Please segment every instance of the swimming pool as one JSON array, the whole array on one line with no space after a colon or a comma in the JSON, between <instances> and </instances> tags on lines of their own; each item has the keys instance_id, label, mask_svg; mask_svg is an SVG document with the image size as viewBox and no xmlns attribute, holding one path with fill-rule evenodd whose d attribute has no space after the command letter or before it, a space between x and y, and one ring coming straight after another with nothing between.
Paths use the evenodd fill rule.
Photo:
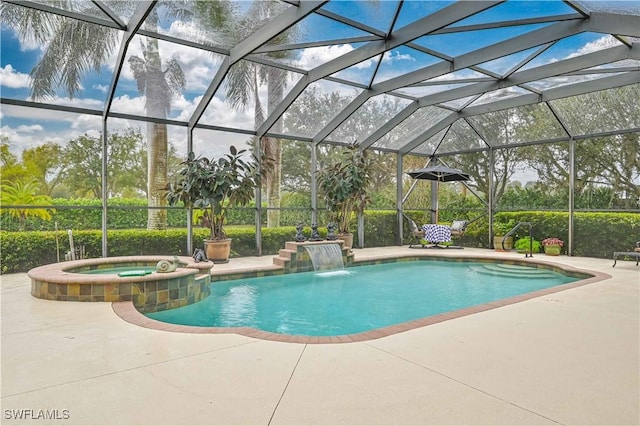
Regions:
<instances>
[{"instance_id":1,"label":"swimming pool","mask_svg":"<svg viewBox=\"0 0 640 426\"><path fill-rule=\"evenodd\" d=\"M211 296L199 302L185 307L147 314L149 318L169 323L205 327L248 327L278 334L312 336L335 336L355 334L492 302L576 281L584 277L566 275L536 266L482 262L455 262L439 260L417 260L407 262L389 263L349 268L343 273L321 274L310 272L211 283Z\"/></svg>"}]
</instances>

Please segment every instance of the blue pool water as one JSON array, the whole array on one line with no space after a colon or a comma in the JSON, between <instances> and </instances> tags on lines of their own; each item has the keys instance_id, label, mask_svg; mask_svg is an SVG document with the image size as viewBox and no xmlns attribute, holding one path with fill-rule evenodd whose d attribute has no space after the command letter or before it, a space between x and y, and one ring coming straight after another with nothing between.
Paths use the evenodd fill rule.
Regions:
<instances>
[{"instance_id":1,"label":"blue pool water","mask_svg":"<svg viewBox=\"0 0 640 426\"><path fill-rule=\"evenodd\" d=\"M143 276L143 272L147 274L155 273L156 267L154 266L120 266L122 267L117 267L103 268L83 271L82 274L114 274L140 271Z\"/></svg>"},{"instance_id":2,"label":"blue pool water","mask_svg":"<svg viewBox=\"0 0 640 426\"><path fill-rule=\"evenodd\" d=\"M547 270L524 266L485 263L425 260L354 267L338 273L319 274L314 272L290 274L212 283L210 296L204 300L185 307L147 314L151 318L174 324L223 327L250 327L266 331L291 335L330 336L357 333L502 299L574 281L578 279Z\"/></svg>"}]
</instances>

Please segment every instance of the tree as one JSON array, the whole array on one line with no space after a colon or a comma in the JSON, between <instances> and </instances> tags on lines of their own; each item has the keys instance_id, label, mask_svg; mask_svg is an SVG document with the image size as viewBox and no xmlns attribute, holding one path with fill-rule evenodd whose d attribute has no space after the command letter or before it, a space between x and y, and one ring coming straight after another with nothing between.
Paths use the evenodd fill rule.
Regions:
<instances>
[{"instance_id":1,"label":"tree","mask_svg":"<svg viewBox=\"0 0 640 426\"><path fill-rule=\"evenodd\" d=\"M17 157L10 151L10 145L8 137L4 136L0 136L0 173L1 183L10 183L20 179L27 179L28 174L24 166L19 162Z\"/></svg>"},{"instance_id":2,"label":"tree","mask_svg":"<svg viewBox=\"0 0 640 426\"><path fill-rule=\"evenodd\" d=\"M286 81L286 72L278 68L265 66L254 62L243 61L234 65L228 76L227 96L234 108L246 108L253 99L255 126L256 130L265 120L265 113L259 97L259 92L261 85L267 85L267 114L271 113L282 100ZM280 211L282 168L282 142L279 138L263 137L261 141L262 157L270 159L269 164L263 164L264 181L267 195L267 201L270 208L267 212L267 227L278 227L280 223ZM286 6L280 2L270 1L255 1L239 19L234 33L238 39L243 39L283 10ZM277 45L286 43L295 37L295 32L289 30L279 34L272 42ZM288 55L286 51L270 53L266 55L274 60ZM270 130L280 134L282 122L278 121Z\"/></svg>"},{"instance_id":3,"label":"tree","mask_svg":"<svg viewBox=\"0 0 640 426\"><path fill-rule=\"evenodd\" d=\"M38 182L34 180L26 180L28 181L17 180L16 182L1 185L0 200L0 206L16 206L14 207L8 207L8 213L19 220L19 230L25 230L25 222L28 217L37 217L46 220L51 220L51 215L46 208L31 208L28 206L35 206L40 207L47 206L51 206L51 198L46 195L39 195L40 188Z\"/></svg>"},{"instance_id":4,"label":"tree","mask_svg":"<svg viewBox=\"0 0 640 426\"><path fill-rule=\"evenodd\" d=\"M49 142L42 145L32 148L24 150L22 154L22 160L28 175L34 178L38 183L41 189L42 194L51 196L53 191L61 182L61 178L60 174L61 168L61 158L62 150L59 144Z\"/></svg>"},{"instance_id":5,"label":"tree","mask_svg":"<svg viewBox=\"0 0 640 426\"><path fill-rule=\"evenodd\" d=\"M147 114L153 117L166 118L170 110L171 98L177 95L184 89L186 82L182 69L175 59L168 61L165 69L163 70L159 49L158 40L147 36L146 41L141 43L143 58L133 56L129 58L129 63L135 79L139 93L146 97L145 105ZM168 184L168 172L167 168L168 152L167 124L149 122L147 126L147 178L148 186L147 191L149 211L148 212L147 229L165 229L167 223L166 198L163 190ZM147 17L147 22L152 28L156 28L158 24L158 15L155 9Z\"/></svg>"},{"instance_id":6,"label":"tree","mask_svg":"<svg viewBox=\"0 0 640 426\"><path fill-rule=\"evenodd\" d=\"M108 135L107 154L109 160L107 166L107 197L120 196L131 189L140 194L144 194L146 190L146 176L143 159L146 151L142 134L138 130L128 129L122 133L112 133ZM85 196L89 193L96 198L101 198L102 178L102 141L100 136L90 136L86 134L70 141L63 150L62 155L61 176L65 184L78 195Z\"/></svg>"},{"instance_id":7,"label":"tree","mask_svg":"<svg viewBox=\"0 0 640 426\"><path fill-rule=\"evenodd\" d=\"M3 22L15 29L21 38L45 46L43 56L30 73L32 79L31 96L35 99L53 97L58 87L62 87L72 99L81 91L83 74L90 70L97 72L110 59L120 40L119 32L110 28L39 11L3 2L0 6L0 13ZM184 77L178 63L172 60L167 63L167 67L163 70L157 40L148 36L142 50L144 58L132 57L130 62L140 93L146 96L146 114L158 118L166 118L172 96L184 87ZM167 180L167 125L154 123L148 126L148 140L149 188L147 192L149 207L163 207L166 203L163 190ZM158 3L172 16L183 18L196 18L201 22L207 21L213 28L223 22L228 11L227 2L203 2L171 1ZM166 211L162 209L149 209L148 229L166 229ZM158 9L154 6L145 23L147 31L156 32L158 25ZM136 5L130 2L111 2L110 7L127 8Z\"/></svg>"}]
</instances>

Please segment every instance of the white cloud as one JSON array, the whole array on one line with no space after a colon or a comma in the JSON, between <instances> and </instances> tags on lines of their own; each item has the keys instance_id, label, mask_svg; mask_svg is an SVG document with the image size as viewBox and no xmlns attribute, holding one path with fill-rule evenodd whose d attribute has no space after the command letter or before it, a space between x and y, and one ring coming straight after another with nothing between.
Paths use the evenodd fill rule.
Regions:
<instances>
[{"instance_id":1,"label":"white cloud","mask_svg":"<svg viewBox=\"0 0 640 426\"><path fill-rule=\"evenodd\" d=\"M105 85L98 84L94 84L92 87L95 89L99 90L101 92L106 94L109 87Z\"/></svg>"},{"instance_id":2,"label":"white cloud","mask_svg":"<svg viewBox=\"0 0 640 426\"><path fill-rule=\"evenodd\" d=\"M620 42L610 35L607 35L586 44L582 47L576 52L570 55L566 58L571 58L583 55L597 51L602 50L620 45Z\"/></svg>"},{"instance_id":3,"label":"white cloud","mask_svg":"<svg viewBox=\"0 0 640 426\"><path fill-rule=\"evenodd\" d=\"M22 125L18 126L16 130L19 132L29 133L33 133L38 132L43 130L42 126L38 124L33 124L35 125Z\"/></svg>"},{"instance_id":4,"label":"white cloud","mask_svg":"<svg viewBox=\"0 0 640 426\"><path fill-rule=\"evenodd\" d=\"M298 59L292 62L292 66L298 67L302 69L310 69L355 50L350 44L343 44L341 45L336 45L326 46L304 49L301 53ZM360 69L364 69L373 65L373 60L369 59L356 65L355 68Z\"/></svg>"},{"instance_id":5,"label":"white cloud","mask_svg":"<svg viewBox=\"0 0 640 426\"><path fill-rule=\"evenodd\" d=\"M387 51L383 56L383 63L391 64L393 62L404 61L408 61L415 62L416 60L414 57L408 54L402 54L398 51L395 51L395 56L393 50L389 51Z\"/></svg>"},{"instance_id":6,"label":"white cloud","mask_svg":"<svg viewBox=\"0 0 640 426\"><path fill-rule=\"evenodd\" d=\"M31 84L31 78L28 74L22 73L14 69L11 64L7 64L4 68L0 68L0 84L7 87L12 88L29 88Z\"/></svg>"}]
</instances>

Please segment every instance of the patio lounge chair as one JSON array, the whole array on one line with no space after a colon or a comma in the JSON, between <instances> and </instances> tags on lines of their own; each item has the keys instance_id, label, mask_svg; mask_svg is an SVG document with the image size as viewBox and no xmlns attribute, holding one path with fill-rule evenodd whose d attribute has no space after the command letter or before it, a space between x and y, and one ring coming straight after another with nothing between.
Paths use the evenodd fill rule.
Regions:
<instances>
[{"instance_id":1,"label":"patio lounge chair","mask_svg":"<svg viewBox=\"0 0 640 426\"><path fill-rule=\"evenodd\" d=\"M414 244L418 244L422 247L426 247L423 242L423 239L425 235L425 231L421 229L417 226L416 222L410 218L406 216L404 216L408 222L411 234L411 239L410 243L409 248L413 248Z\"/></svg>"},{"instance_id":2,"label":"patio lounge chair","mask_svg":"<svg viewBox=\"0 0 640 426\"><path fill-rule=\"evenodd\" d=\"M636 246L633 251L621 252L614 252L613 254L613 258L614 262L612 266L613 267L617 266L616 265L617 260L620 258L624 259L628 257L631 258L635 258L637 267L640 261L640 241L638 241L637 243L636 241Z\"/></svg>"},{"instance_id":3,"label":"patio lounge chair","mask_svg":"<svg viewBox=\"0 0 640 426\"><path fill-rule=\"evenodd\" d=\"M417 247L417 243L423 248L456 248L460 249L463 247L451 245L439 245L444 242L450 242L450 238L446 241L438 239L433 241L429 241L429 238L424 239L427 234L428 226L439 228L439 233L437 229L430 229L430 235L446 233L445 232L450 230L450 237L464 235L468 222L465 220L459 220L453 221L452 225L446 229L446 226L438 225L425 225L425 227L418 227L416 223L409 217L405 216L408 222L412 237L415 241L410 243L409 247L412 248ZM425 245L425 241L428 241L429 245ZM441 228L445 228L444 232Z\"/></svg>"},{"instance_id":4,"label":"patio lounge chair","mask_svg":"<svg viewBox=\"0 0 640 426\"><path fill-rule=\"evenodd\" d=\"M468 221L464 220L456 220L454 221L453 221L450 227L452 236L463 236L465 231L468 224Z\"/></svg>"}]
</instances>

